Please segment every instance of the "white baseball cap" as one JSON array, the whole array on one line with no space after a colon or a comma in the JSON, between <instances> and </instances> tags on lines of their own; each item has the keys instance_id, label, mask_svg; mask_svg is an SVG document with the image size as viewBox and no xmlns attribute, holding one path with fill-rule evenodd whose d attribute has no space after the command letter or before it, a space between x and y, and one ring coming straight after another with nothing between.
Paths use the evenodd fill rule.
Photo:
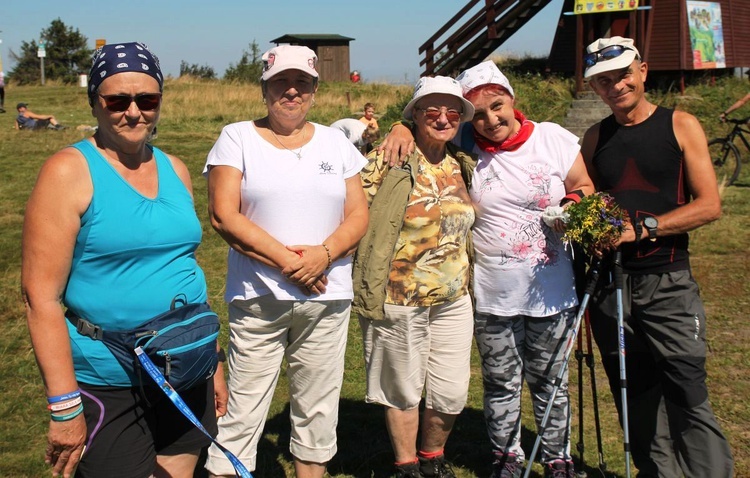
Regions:
<instances>
[{"instance_id":1,"label":"white baseball cap","mask_svg":"<svg viewBox=\"0 0 750 478\"><path fill-rule=\"evenodd\" d=\"M488 84L496 84L501 86L508 91L511 96L514 97L514 91L509 82L506 76L502 73L494 62L488 60L464 71L456 78L460 84L464 95L476 87Z\"/></svg>"},{"instance_id":2,"label":"white baseball cap","mask_svg":"<svg viewBox=\"0 0 750 478\"><path fill-rule=\"evenodd\" d=\"M463 105L463 109L460 120L462 122L470 121L474 115L474 106L467 100L463 96L460 84L453 78L442 76L436 76L434 77L421 77L416 84L412 99L406 106L403 111L404 118L408 120L413 120L413 108L419 100L430 94L445 94L454 96L460 99Z\"/></svg>"},{"instance_id":3,"label":"white baseball cap","mask_svg":"<svg viewBox=\"0 0 750 478\"><path fill-rule=\"evenodd\" d=\"M296 69L308 74L315 78L319 76L316 70L316 65L318 59L314 51L307 47L295 45L281 45L270 49L262 55L263 69L261 79L265 82L275 75L283 71L290 69Z\"/></svg>"},{"instance_id":4,"label":"white baseball cap","mask_svg":"<svg viewBox=\"0 0 750 478\"><path fill-rule=\"evenodd\" d=\"M609 38L601 38L588 45L584 59L584 78L588 78L600 73L626 68L636 59L640 59L640 53L634 45L633 39L616 36Z\"/></svg>"}]
</instances>

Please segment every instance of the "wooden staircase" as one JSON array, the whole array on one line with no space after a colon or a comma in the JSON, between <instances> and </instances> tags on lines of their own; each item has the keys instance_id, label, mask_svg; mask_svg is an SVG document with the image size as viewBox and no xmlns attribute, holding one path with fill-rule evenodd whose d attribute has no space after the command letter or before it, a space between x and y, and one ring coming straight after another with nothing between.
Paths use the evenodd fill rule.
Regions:
<instances>
[{"instance_id":1,"label":"wooden staircase","mask_svg":"<svg viewBox=\"0 0 750 478\"><path fill-rule=\"evenodd\" d=\"M425 57L420 62L420 66L424 66L423 76L441 75L452 76L483 61L504 42L507 40L552 0L470 0L463 8L419 48L420 55L424 53Z\"/></svg>"}]
</instances>

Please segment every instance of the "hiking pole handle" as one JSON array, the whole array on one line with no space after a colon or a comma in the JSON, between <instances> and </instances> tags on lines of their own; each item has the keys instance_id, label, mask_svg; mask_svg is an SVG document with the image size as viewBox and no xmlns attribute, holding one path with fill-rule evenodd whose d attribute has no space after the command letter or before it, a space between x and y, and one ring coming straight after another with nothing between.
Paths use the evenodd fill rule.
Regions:
<instances>
[{"instance_id":1,"label":"hiking pole handle","mask_svg":"<svg viewBox=\"0 0 750 478\"><path fill-rule=\"evenodd\" d=\"M615 288L622 291L624 285L623 278L622 253L620 248L618 248L615 253L613 264L614 274L614 280Z\"/></svg>"}]
</instances>

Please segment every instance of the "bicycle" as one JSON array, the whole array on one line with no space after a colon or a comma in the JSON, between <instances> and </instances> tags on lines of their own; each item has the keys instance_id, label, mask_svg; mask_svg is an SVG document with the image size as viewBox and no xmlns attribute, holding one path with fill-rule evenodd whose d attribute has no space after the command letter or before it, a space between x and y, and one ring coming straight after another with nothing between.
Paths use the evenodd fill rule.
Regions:
<instances>
[{"instance_id":1,"label":"bicycle","mask_svg":"<svg viewBox=\"0 0 750 478\"><path fill-rule=\"evenodd\" d=\"M735 139L739 137L750 152L750 143L743 133L750 134L750 129L743 127L750 121L750 117L742 119L728 119L724 120L735 125L726 137L717 138L711 139L708 143L710 155L719 184L723 184L729 186L733 184L739 176L741 168L741 155L735 143Z\"/></svg>"}]
</instances>

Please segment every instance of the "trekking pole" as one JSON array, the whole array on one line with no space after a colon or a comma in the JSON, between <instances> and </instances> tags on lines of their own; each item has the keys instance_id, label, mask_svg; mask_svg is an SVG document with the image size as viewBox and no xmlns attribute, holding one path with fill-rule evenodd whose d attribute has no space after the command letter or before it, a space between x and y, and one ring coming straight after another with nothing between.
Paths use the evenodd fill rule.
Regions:
<instances>
[{"instance_id":1,"label":"trekking pole","mask_svg":"<svg viewBox=\"0 0 750 478\"><path fill-rule=\"evenodd\" d=\"M620 380L622 408L622 422L623 431L626 474L626 478L631 478L630 461L629 426L628 417L627 394L627 387L625 353L624 319L623 298L623 285L622 253L619 247L615 253L614 266L614 278L616 291L617 309L618 344Z\"/></svg>"},{"instance_id":2,"label":"trekking pole","mask_svg":"<svg viewBox=\"0 0 750 478\"><path fill-rule=\"evenodd\" d=\"M569 361L582 319L590 298L594 291L599 277L600 261L595 261L592 265L589 271L589 279L587 284L585 293L579 306L579 309L574 321L570 336L567 343L563 361L555 378L554 382L554 386L538 431L537 437L524 474L523 478L529 478L535 456L538 451L552 408L554 401L559 390L568 365Z\"/></svg>"},{"instance_id":3,"label":"trekking pole","mask_svg":"<svg viewBox=\"0 0 750 478\"><path fill-rule=\"evenodd\" d=\"M586 478L587 474L583 471L585 467L585 455L584 432L584 407L583 384L583 359L588 356L583 352L582 333L577 334L577 346L575 355L578 365L578 400L579 404L578 409L578 442L575 447L579 454L579 471L577 474L578 478ZM587 320L588 313L586 312L584 316ZM584 324L589 323L586 319Z\"/></svg>"},{"instance_id":4,"label":"trekking pole","mask_svg":"<svg viewBox=\"0 0 750 478\"><path fill-rule=\"evenodd\" d=\"M595 369L595 364L592 343L592 334L589 315L587 311L584 317L584 324L586 335L586 340L588 353L585 356L587 366L590 371L590 379L592 394L592 400L596 433L599 464L599 469L604 477L605 476L607 464L604 460L602 436L597 393Z\"/></svg>"}]
</instances>

